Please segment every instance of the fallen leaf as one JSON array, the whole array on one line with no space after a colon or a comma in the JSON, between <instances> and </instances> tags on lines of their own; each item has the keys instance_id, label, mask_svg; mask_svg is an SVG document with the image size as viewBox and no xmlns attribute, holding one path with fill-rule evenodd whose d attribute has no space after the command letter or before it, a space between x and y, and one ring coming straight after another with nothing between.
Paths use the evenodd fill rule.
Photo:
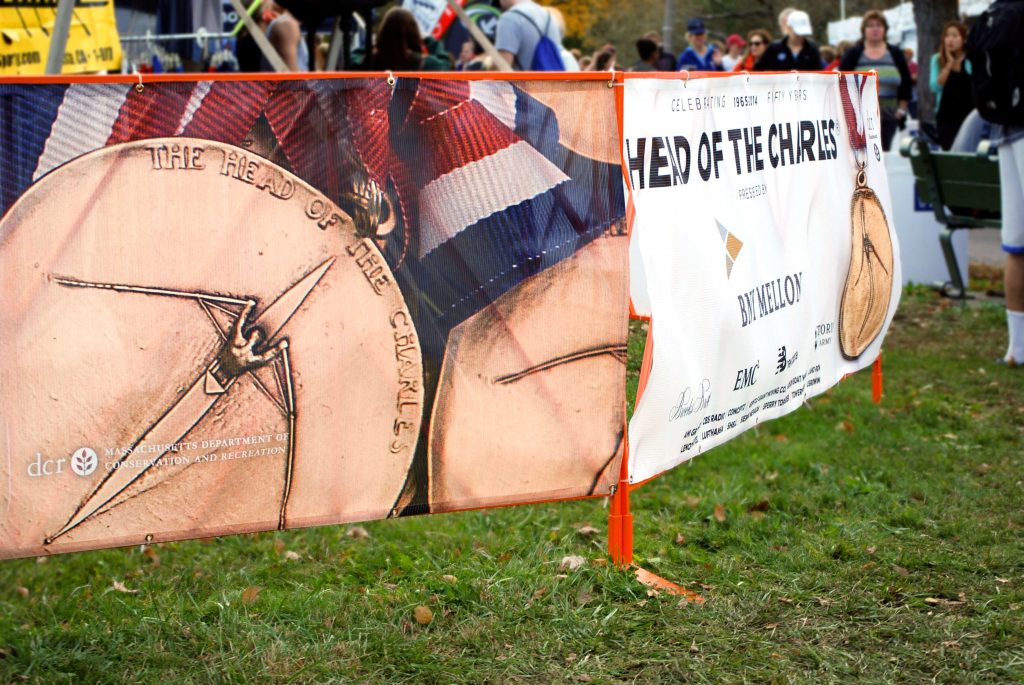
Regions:
<instances>
[{"instance_id":1,"label":"fallen leaf","mask_svg":"<svg viewBox=\"0 0 1024 685\"><path fill-rule=\"evenodd\" d=\"M370 536L369 532L364 527L360 526L352 526L347 532L347 536L354 539L360 539L369 538Z\"/></svg>"},{"instance_id":2,"label":"fallen leaf","mask_svg":"<svg viewBox=\"0 0 1024 685\"><path fill-rule=\"evenodd\" d=\"M591 682L593 678L588 675L584 674L579 674L574 677L579 682Z\"/></svg>"},{"instance_id":3,"label":"fallen leaf","mask_svg":"<svg viewBox=\"0 0 1024 685\"><path fill-rule=\"evenodd\" d=\"M681 533L677 533L677 534L674 541L676 545L684 545L686 541L686 540L685 536Z\"/></svg>"},{"instance_id":4,"label":"fallen leaf","mask_svg":"<svg viewBox=\"0 0 1024 685\"><path fill-rule=\"evenodd\" d=\"M874 555L876 551L876 547L872 546L868 546L865 551L869 555Z\"/></svg>"},{"instance_id":5,"label":"fallen leaf","mask_svg":"<svg viewBox=\"0 0 1024 685\"><path fill-rule=\"evenodd\" d=\"M583 590L578 593L577 598L577 604L580 606L584 606L590 603L593 599L593 594L587 590Z\"/></svg>"},{"instance_id":6,"label":"fallen leaf","mask_svg":"<svg viewBox=\"0 0 1024 685\"><path fill-rule=\"evenodd\" d=\"M256 602L261 591L261 588L256 586L249 586L243 591L241 599L244 604L251 605Z\"/></svg>"},{"instance_id":7,"label":"fallen leaf","mask_svg":"<svg viewBox=\"0 0 1024 685\"><path fill-rule=\"evenodd\" d=\"M779 602L787 605L791 605L794 604L794 600L790 599L791 598L780 597L778 600Z\"/></svg>"},{"instance_id":8,"label":"fallen leaf","mask_svg":"<svg viewBox=\"0 0 1024 685\"><path fill-rule=\"evenodd\" d=\"M896 565L892 568L901 576L906 577L910 575L909 569Z\"/></svg>"},{"instance_id":9,"label":"fallen leaf","mask_svg":"<svg viewBox=\"0 0 1024 685\"><path fill-rule=\"evenodd\" d=\"M49 558L50 557L44 556L40 556L36 558L36 563L39 564L43 564L48 562Z\"/></svg>"},{"instance_id":10,"label":"fallen leaf","mask_svg":"<svg viewBox=\"0 0 1024 685\"><path fill-rule=\"evenodd\" d=\"M335 623L336 619L335 617L326 617L323 622L324 627L329 629L333 628Z\"/></svg>"},{"instance_id":11,"label":"fallen leaf","mask_svg":"<svg viewBox=\"0 0 1024 685\"><path fill-rule=\"evenodd\" d=\"M596 558L591 560L592 565L600 567L606 567L609 563L607 558Z\"/></svg>"},{"instance_id":12,"label":"fallen leaf","mask_svg":"<svg viewBox=\"0 0 1024 685\"><path fill-rule=\"evenodd\" d=\"M280 538L276 538L273 542L274 551L279 555L283 553L285 549L285 544L284 540Z\"/></svg>"},{"instance_id":13,"label":"fallen leaf","mask_svg":"<svg viewBox=\"0 0 1024 685\"><path fill-rule=\"evenodd\" d=\"M416 621L419 625L427 625L433 620L433 613L431 609L424 605L420 605L414 608L413 614Z\"/></svg>"},{"instance_id":14,"label":"fallen leaf","mask_svg":"<svg viewBox=\"0 0 1024 685\"><path fill-rule=\"evenodd\" d=\"M161 563L160 558L155 549L148 546L144 548L143 553L149 560L154 567L159 567Z\"/></svg>"},{"instance_id":15,"label":"fallen leaf","mask_svg":"<svg viewBox=\"0 0 1024 685\"><path fill-rule=\"evenodd\" d=\"M829 606L834 603L832 600L824 597L814 597L814 600L821 606Z\"/></svg>"},{"instance_id":16,"label":"fallen leaf","mask_svg":"<svg viewBox=\"0 0 1024 685\"><path fill-rule=\"evenodd\" d=\"M788 437L784 434L779 434L774 437L774 438L776 442L785 443L789 442L788 441Z\"/></svg>"},{"instance_id":17,"label":"fallen leaf","mask_svg":"<svg viewBox=\"0 0 1024 685\"><path fill-rule=\"evenodd\" d=\"M924 601L926 604L934 606L938 605L942 602L940 599L932 597L927 597Z\"/></svg>"},{"instance_id":18,"label":"fallen leaf","mask_svg":"<svg viewBox=\"0 0 1024 685\"><path fill-rule=\"evenodd\" d=\"M660 594L658 590L653 588L651 588L646 591L647 596L652 598L656 597Z\"/></svg>"},{"instance_id":19,"label":"fallen leaf","mask_svg":"<svg viewBox=\"0 0 1024 685\"><path fill-rule=\"evenodd\" d=\"M756 510L749 513L751 518L755 520L760 520L764 518L766 514L762 511Z\"/></svg>"},{"instance_id":20,"label":"fallen leaf","mask_svg":"<svg viewBox=\"0 0 1024 685\"><path fill-rule=\"evenodd\" d=\"M597 528L589 525L585 525L577 529L578 534L584 537L588 537L596 535L601 532Z\"/></svg>"},{"instance_id":21,"label":"fallen leaf","mask_svg":"<svg viewBox=\"0 0 1024 685\"><path fill-rule=\"evenodd\" d=\"M700 498L695 496L689 495L684 498L684 503L687 507L692 509L697 507L700 504L701 500Z\"/></svg>"},{"instance_id":22,"label":"fallen leaf","mask_svg":"<svg viewBox=\"0 0 1024 685\"><path fill-rule=\"evenodd\" d=\"M698 646L696 644L695 639L691 642L691 646L689 647L689 651L692 653L697 653L700 651Z\"/></svg>"},{"instance_id":23,"label":"fallen leaf","mask_svg":"<svg viewBox=\"0 0 1024 685\"><path fill-rule=\"evenodd\" d=\"M995 579L997 583L1002 584L1008 584L1010 581L1007 579L997 577L996 579Z\"/></svg>"},{"instance_id":24,"label":"fallen leaf","mask_svg":"<svg viewBox=\"0 0 1024 685\"><path fill-rule=\"evenodd\" d=\"M715 504L713 516L715 520L722 524L726 519L726 515L724 507L721 503Z\"/></svg>"},{"instance_id":25,"label":"fallen leaf","mask_svg":"<svg viewBox=\"0 0 1024 685\"><path fill-rule=\"evenodd\" d=\"M559 570L564 571L566 570L571 571L576 571L584 565L586 561L583 556L571 555L569 556L565 556L560 563Z\"/></svg>"},{"instance_id":26,"label":"fallen leaf","mask_svg":"<svg viewBox=\"0 0 1024 685\"><path fill-rule=\"evenodd\" d=\"M446 574L442 576L442 579L449 583L453 584L457 582L457 577L453 575L447 574Z\"/></svg>"},{"instance_id":27,"label":"fallen leaf","mask_svg":"<svg viewBox=\"0 0 1024 685\"><path fill-rule=\"evenodd\" d=\"M542 597L548 592L548 589L545 585L534 592L531 598L530 603L534 602Z\"/></svg>"},{"instance_id":28,"label":"fallen leaf","mask_svg":"<svg viewBox=\"0 0 1024 685\"><path fill-rule=\"evenodd\" d=\"M289 550L284 553L285 560L300 560L301 558L300 554L291 550Z\"/></svg>"},{"instance_id":29,"label":"fallen leaf","mask_svg":"<svg viewBox=\"0 0 1024 685\"><path fill-rule=\"evenodd\" d=\"M954 639L950 641L942 641L941 644L943 647L951 649L960 649L960 643Z\"/></svg>"},{"instance_id":30,"label":"fallen leaf","mask_svg":"<svg viewBox=\"0 0 1024 685\"><path fill-rule=\"evenodd\" d=\"M844 420L839 422L835 426L836 430L841 430L850 433L854 432L854 426L849 420Z\"/></svg>"},{"instance_id":31,"label":"fallen leaf","mask_svg":"<svg viewBox=\"0 0 1024 685\"><path fill-rule=\"evenodd\" d=\"M114 590L123 593L131 594L135 594L139 592L139 590L131 590L126 587L121 581L114 580L112 584Z\"/></svg>"},{"instance_id":32,"label":"fallen leaf","mask_svg":"<svg viewBox=\"0 0 1024 685\"><path fill-rule=\"evenodd\" d=\"M942 437L947 439L950 440L957 440L958 438L957 434L951 433L944 433Z\"/></svg>"},{"instance_id":33,"label":"fallen leaf","mask_svg":"<svg viewBox=\"0 0 1024 685\"><path fill-rule=\"evenodd\" d=\"M774 623L770 623L766 625L765 624L765 629L768 630L774 630L779 627L777 626L780 624Z\"/></svg>"},{"instance_id":34,"label":"fallen leaf","mask_svg":"<svg viewBox=\"0 0 1024 685\"><path fill-rule=\"evenodd\" d=\"M23 586L19 586L15 589L19 595L25 598L29 597L30 593L29 589Z\"/></svg>"},{"instance_id":35,"label":"fallen leaf","mask_svg":"<svg viewBox=\"0 0 1024 685\"><path fill-rule=\"evenodd\" d=\"M765 474L765 479L768 481L773 481L777 479L779 474L778 471L772 471Z\"/></svg>"}]
</instances>

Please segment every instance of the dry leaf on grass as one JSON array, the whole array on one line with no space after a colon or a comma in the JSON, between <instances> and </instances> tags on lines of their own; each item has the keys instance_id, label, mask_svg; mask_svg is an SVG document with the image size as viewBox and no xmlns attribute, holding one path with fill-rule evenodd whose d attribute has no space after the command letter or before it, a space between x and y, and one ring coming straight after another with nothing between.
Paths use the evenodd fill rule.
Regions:
<instances>
[{"instance_id":1,"label":"dry leaf on grass","mask_svg":"<svg viewBox=\"0 0 1024 685\"><path fill-rule=\"evenodd\" d=\"M360 526L352 526L347 532L347 536L354 539L365 539L370 537L369 532L364 527Z\"/></svg>"},{"instance_id":2,"label":"dry leaf on grass","mask_svg":"<svg viewBox=\"0 0 1024 685\"><path fill-rule=\"evenodd\" d=\"M447 582L453 584L457 582L457 577L453 575L447 574L442 576L442 579Z\"/></svg>"},{"instance_id":3,"label":"dry leaf on grass","mask_svg":"<svg viewBox=\"0 0 1024 685\"><path fill-rule=\"evenodd\" d=\"M584 537L588 537L596 535L600 533L600 530L597 528L589 525L585 525L577 529L578 534Z\"/></svg>"},{"instance_id":4,"label":"dry leaf on grass","mask_svg":"<svg viewBox=\"0 0 1024 685\"><path fill-rule=\"evenodd\" d=\"M241 599L244 604L251 605L256 602L261 591L261 588L256 586L249 586L243 591Z\"/></svg>"},{"instance_id":5,"label":"dry leaf on grass","mask_svg":"<svg viewBox=\"0 0 1024 685\"><path fill-rule=\"evenodd\" d=\"M876 547L874 546L868 546L865 551L869 555L874 555L876 551Z\"/></svg>"},{"instance_id":6,"label":"dry leaf on grass","mask_svg":"<svg viewBox=\"0 0 1024 685\"><path fill-rule=\"evenodd\" d=\"M558 569L561 571L575 571L582 567L586 562L584 557L576 555L570 555L563 558Z\"/></svg>"},{"instance_id":7,"label":"dry leaf on grass","mask_svg":"<svg viewBox=\"0 0 1024 685\"><path fill-rule=\"evenodd\" d=\"M900 566L896 565L892 568L900 575L907 578L910 574L909 570Z\"/></svg>"},{"instance_id":8,"label":"dry leaf on grass","mask_svg":"<svg viewBox=\"0 0 1024 685\"><path fill-rule=\"evenodd\" d=\"M854 432L854 426L851 422L847 420L843 420L835 425L836 430L841 430L850 433Z\"/></svg>"},{"instance_id":9,"label":"dry leaf on grass","mask_svg":"<svg viewBox=\"0 0 1024 685\"><path fill-rule=\"evenodd\" d=\"M685 536L681 533L677 533L674 540L675 544L680 545L684 545L686 541Z\"/></svg>"},{"instance_id":10,"label":"dry leaf on grass","mask_svg":"<svg viewBox=\"0 0 1024 685\"><path fill-rule=\"evenodd\" d=\"M300 554L291 550L289 550L284 553L285 560L300 560L301 558Z\"/></svg>"},{"instance_id":11,"label":"dry leaf on grass","mask_svg":"<svg viewBox=\"0 0 1024 685\"><path fill-rule=\"evenodd\" d=\"M131 594L135 594L139 592L139 590L134 590L128 589L121 581L114 580L112 584L114 590L122 593Z\"/></svg>"},{"instance_id":12,"label":"dry leaf on grass","mask_svg":"<svg viewBox=\"0 0 1024 685\"><path fill-rule=\"evenodd\" d=\"M722 523L726 520L726 515L724 507L721 503L715 505L713 514L714 518L717 522Z\"/></svg>"},{"instance_id":13,"label":"dry leaf on grass","mask_svg":"<svg viewBox=\"0 0 1024 685\"><path fill-rule=\"evenodd\" d=\"M413 614L416 621L419 625L427 625L433 620L433 613L431 609L424 605L420 605L414 608Z\"/></svg>"},{"instance_id":14,"label":"dry leaf on grass","mask_svg":"<svg viewBox=\"0 0 1024 685\"><path fill-rule=\"evenodd\" d=\"M285 543L281 538L276 538L273 542L273 546L276 553L279 555L283 553L285 549Z\"/></svg>"},{"instance_id":15,"label":"dry leaf on grass","mask_svg":"<svg viewBox=\"0 0 1024 685\"><path fill-rule=\"evenodd\" d=\"M31 594L28 588L23 586L19 586L15 589L19 595L26 598Z\"/></svg>"},{"instance_id":16,"label":"dry leaf on grass","mask_svg":"<svg viewBox=\"0 0 1024 685\"><path fill-rule=\"evenodd\" d=\"M687 507L692 509L697 507L702 500L698 497L690 495L684 498L684 503Z\"/></svg>"}]
</instances>

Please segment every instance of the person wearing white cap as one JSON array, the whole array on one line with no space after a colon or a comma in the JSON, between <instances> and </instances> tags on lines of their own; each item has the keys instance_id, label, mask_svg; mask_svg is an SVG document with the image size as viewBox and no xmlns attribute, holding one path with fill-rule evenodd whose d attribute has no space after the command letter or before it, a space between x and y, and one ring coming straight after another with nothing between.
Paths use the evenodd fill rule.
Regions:
<instances>
[{"instance_id":1,"label":"person wearing white cap","mask_svg":"<svg viewBox=\"0 0 1024 685\"><path fill-rule=\"evenodd\" d=\"M757 71L818 71L823 69L823 64L818 46L809 38L813 33L809 15L801 10L793 10L786 18L786 37L778 41L773 41L753 68Z\"/></svg>"}]
</instances>

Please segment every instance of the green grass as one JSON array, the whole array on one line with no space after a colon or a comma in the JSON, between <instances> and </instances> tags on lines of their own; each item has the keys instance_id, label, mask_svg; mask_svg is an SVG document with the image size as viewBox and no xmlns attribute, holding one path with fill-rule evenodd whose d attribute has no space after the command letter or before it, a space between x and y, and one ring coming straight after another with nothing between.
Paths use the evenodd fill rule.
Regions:
<instances>
[{"instance_id":1,"label":"green grass","mask_svg":"<svg viewBox=\"0 0 1024 685\"><path fill-rule=\"evenodd\" d=\"M885 346L885 402L871 404L869 372L859 374L790 416L762 426L634 492L637 561L647 569L701 592L708 600L700 608L663 593L652 596L630 574L606 565L606 507L599 499L364 524L370 538L352 538L344 526L196 541L0 563L0 681L52 683L184 682L643 683L1024 682L1024 374L993 365L1005 342L1004 313L993 304L961 308L916 289L907 295ZM630 345L633 388L642 348L642 324L636 323ZM565 555L583 555L589 563L573 573L558 570ZM430 607L434 620L420 626L412 614L417 606ZM589 523L602 533L584 538L576 530ZM724 505L724 523L712 516L716 503ZM115 590L115 581L136 594Z\"/></svg>"}]
</instances>

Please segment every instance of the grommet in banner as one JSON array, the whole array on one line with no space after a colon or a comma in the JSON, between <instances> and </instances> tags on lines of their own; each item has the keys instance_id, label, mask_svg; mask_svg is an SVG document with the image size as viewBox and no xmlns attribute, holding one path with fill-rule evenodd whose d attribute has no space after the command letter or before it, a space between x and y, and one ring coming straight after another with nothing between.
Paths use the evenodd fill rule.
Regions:
<instances>
[{"instance_id":1,"label":"grommet in banner","mask_svg":"<svg viewBox=\"0 0 1024 685\"><path fill-rule=\"evenodd\" d=\"M799 73L799 71L795 69L794 69L790 71L796 75L796 79L799 83L800 78Z\"/></svg>"},{"instance_id":2,"label":"grommet in banner","mask_svg":"<svg viewBox=\"0 0 1024 685\"><path fill-rule=\"evenodd\" d=\"M142 81L142 77L141 73L135 72L138 78L138 82L134 85L135 90L139 93L143 93L145 87Z\"/></svg>"},{"instance_id":3,"label":"grommet in banner","mask_svg":"<svg viewBox=\"0 0 1024 685\"><path fill-rule=\"evenodd\" d=\"M396 80L392 72L388 71L387 83L390 88L394 90L396 84Z\"/></svg>"},{"instance_id":4,"label":"grommet in banner","mask_svg":"<svg viewBox=\"0 0 1024 685\"><path fill-rule=\"evenodd\" d=\"M746 79L746 82L750 83L749 82L750 72L746 70L744 70L741 72L745 75Z\"/></svg>"},{"instance_id":5,"label":"grommet in banner","mask_svg":"<svg viewBox=\"0 0 1024 685\"><path fill-rule=\"evenodd\" d=\"M608 88L614 88L615 84L615 71L614 67L611 71L611 77L607 85Z\"/></svg>"},{"instance_id":6,"label":"grommet in banner","mask_svg":"<svg viewBox=\"0 0 1024 685\"><path fill-rule=\"evenodd\" d=\"M688 70L682 70L682 73L685 73L686 77L684 81L684 88L686 88L688 83L689 77L690 75Z\"/></svg>"}]
</instances>

